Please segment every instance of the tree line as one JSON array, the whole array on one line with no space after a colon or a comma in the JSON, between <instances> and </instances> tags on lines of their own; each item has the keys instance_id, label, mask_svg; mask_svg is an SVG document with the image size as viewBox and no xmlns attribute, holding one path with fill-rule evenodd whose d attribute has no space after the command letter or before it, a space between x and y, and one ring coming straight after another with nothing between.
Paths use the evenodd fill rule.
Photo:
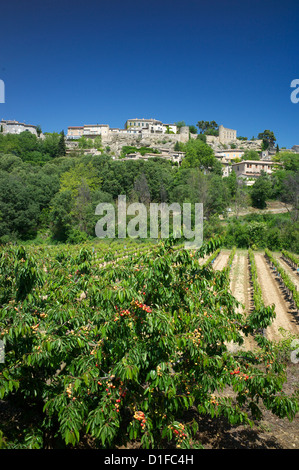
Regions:
<instances>
[{"instance_id":1,"label":"tree line","mask_svg":"<svg viewBox=\"0 0 299 470\"><path fill-rule=\"evenodd\" d=\"M158 156L147 161L137 160L131 161L115 160L103 150L102 155L85 155L82 149L69 155L65 154L64 134L47 134L43 140L27 132L18 135L0 135L0 242L4 243L22 240L42 240L46 237L48 241L77 243L95 237L95 225L98 218L95 214L95 207L102 202L109 202L115 204L119 195L125 195L128 202L142 202L146 204L153 202L204 203L205 230L207 235L213 235L215 230L223 230L218 223L220 214L226 216L229 208L233 210L237 217L242 209L251 205L263 207L266 200L273 198L292 205L292 222L298 223L298 156L281 154L282 167L271 176L262 175L251 188L241 183L233 172L227 177L222 177L222 167L211 148L200 139L191 139L185 144L180 144L185 156L181 166Z\"/></svg>"}]
</instances>

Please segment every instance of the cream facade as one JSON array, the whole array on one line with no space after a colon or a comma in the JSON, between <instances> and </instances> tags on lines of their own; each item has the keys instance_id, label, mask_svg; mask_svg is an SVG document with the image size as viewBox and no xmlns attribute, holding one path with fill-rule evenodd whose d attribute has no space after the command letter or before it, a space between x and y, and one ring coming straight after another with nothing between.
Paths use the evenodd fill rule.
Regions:
<instances>
[{"instance_id":1,"label":"cream facade","mask_svg":"<svg viewBox=\"0 0 299 470\"><path fill-rule=\"evenodd\" d=\"M141 118L143 119L134 118L136 119L128 119L125 124L125 128L128 133L135 134L144 134L151 133L164 134L170 132L177 134L177 126L174 124L164 124L160 121L155 119L147 119Z\"/></svg>"},{"instance_id":2,"label":"cream facade","mask_svg":"<svg viewBox=\"0 0 299 470\"><path fill-rule=\"evenodd\" d=\"M79 138L83 135L83 131L84 127L82 126L70 126L69 128L68 126L67 138Z\"/></svg>"},{"instance_id":3,"label":"cream facade","mask_svg":"<svg viewBox=\"0 0 299 470\"><path fill-rule=\"evenodd\" d=\"M234 161L236 159L242 159L244 155L244 150L236 149L226 149L228 150L219 151L215 151L215 155L222 163Z\"/></svg>"},{"instance_id":4,"label":"cream facade","mask_svg":"<svg viewBox=\"0 0 299 470\"><path fill-rule=\"evenodd\" d=\"M151 134L166 134L171 135L177 133L177 126L174 124L163 124L162 122L155 119L128 119L125 124L124 129L116 128L111 128L106 124L87 125L79 126L68 126L67 139L71 140L80 138L82 135L91 138L97 136L107 137L110 135L124 134L144 136Z\"/></svg>"},{"instance_id":5,"label":"cream facade","mask_svg":"<svg viewBox=\"0 0 299 470\"><path fill-rule=\"evenodd\" d=\"M128 119L125 124L125 129L133 129L138 130L145 129L152 125L152 126L157 125L162 125L162 122L155 119L146 119L142 118L142 119L135 118L133 119Z\"/></svg>"},{"instance_id":6,"label":"cream facade","mask_svg":"<svg viewBox=\"0 0 299 470\"><path fill-rule=\"evenodd\" d=\"M67 136L65 136L69 139L77 139L83 136L89 138L91 138L99 136L107 136L109 133L109 125L103 124L98 124L94 125L74 126L69 126L68 129Z\"/></svg>"},{"instance_id":7,"label":"cream facade","mask_svg":"<svg viewBox=\"0 0 299 470\"><path fill-rule=\"evenodd\" d=\"M94 125L84 125L83 134L83 136L89 137L105 135L108 135L109 131L109 125L103 124L98 124Z\"/></svg>"},{"instance_id":8,"label":"cream facade","mask_svg":"<svg viewBox=\"0 0 299 470\"><path fill-rule=\"evenodd\" d=\"M258 177L264 172L269 175L271 175L276 166L281 164L275 162L262 160L258 161L252 160L244 160L244 161L237 163L231 165L233 171L236 173L237 177L241 178L245 180L247 185L252 185L257 177Z\"/></svg>"}]
</instances>

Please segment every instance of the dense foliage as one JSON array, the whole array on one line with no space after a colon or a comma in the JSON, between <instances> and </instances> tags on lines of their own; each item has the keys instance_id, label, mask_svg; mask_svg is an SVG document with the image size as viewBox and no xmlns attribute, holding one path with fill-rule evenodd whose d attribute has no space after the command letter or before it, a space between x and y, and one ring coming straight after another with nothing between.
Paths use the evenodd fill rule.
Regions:
<instances>
[{"instance_id":1,"label":"dense foliage","mask_svg":"<svg viewBox=\"0 0 299 470\"><path fill-rule=\"evenodd\" d=\"M144 202L191 203L202 202L204 207L205 227L205 238L216 235L224 234L226 246L248 247L254 245L258 247L268 246L272 249L284 249L299 253L298 224L298 190L298 155L285 152L279 153L275 158L280 165L271 177L262 175L252 187L247 187L238 181L234 172L227 177L222 177L221 165L210 146L200 139L205 134L198 134L198 138L177 145L186 155L180 167L158 156L147 161L136 161L114 160L110 153L103 150L100 141L92 144L103 151L101 155L85 155L83 150L88 144L85 139L78 152L65 155L63 134L47 134L41 139L25 131L19 135L0 135L0 243L34 240L38 243L68 242L78 243L95 237L95 208L101 201L116 204L119 195L125 195L128 202ZM238 217L241 211L251 206L264 207L269 198L290 205L292 209L286 218L276 220L261 216L254 220ZM219 215L226 217L228 209L232 209L237 217L219 224ZM154 149L142 148L141 152ZM124 148L124 153L133 149Z\"/></svg>"},{"instance_id":2,"label":"dense foliage","mask_svg":"<svg viewBox=\"0 0 299 470\"><path fill-rule=\"evenodd\" d=\"M223 237L225 235L225 243L227 247L231 247L235 245L239 248L247 248L251 247L255 249L261 249L269 247L274 251L289 250L295 253L299 253L299 221L294 222L289 213L283 214L252 214L237 218L232 216L227 222L225 228L222 228ZM219 233L221 229L218 222L215 230Z\"/></svg>"},{"instance_id":3,"label":"dense foliage","mask_svg":"<svg viewBox=\"0 0 299 470\"><path fill-rule=\"evenodd\" d=\"M185 250L168 242L159 245L115 244L117 251L107 250L107 244L98 244L91 248L66 247L38 248L9 247L1 249L0 268L1 307L0 320L1 338L5 345L5 363L0 365L0 398L17 409L24 421L21 428L14 428L8 421L1 424L2 445L11 448L35 448L76 446L88 436L97 448L114 448L136 439L143 448L157 448L169 445L183 448L194 447L197 428L194 410L200 415L223 416L233 425L249 423L262 417L261 403L278 416L292 419L298 410L297 398L285 396L281 389L286 378L283 365L277 360L275 349L258 331L260 324L260 311L246 317L236 309L238 303L229 290L229 272L234 250L225 269L221 271L211 270L211 263L200 265L200 258L213 255L220 247L219 241L211 240L196 251ZM242 344L244 335L254 334L258 346L255 352L233 351L227 346L232 342ZM263 310L263 319L266 324L272 319L271 310ZM228 386L234 394L225 394Z\"/></svg>"}]
</instances>

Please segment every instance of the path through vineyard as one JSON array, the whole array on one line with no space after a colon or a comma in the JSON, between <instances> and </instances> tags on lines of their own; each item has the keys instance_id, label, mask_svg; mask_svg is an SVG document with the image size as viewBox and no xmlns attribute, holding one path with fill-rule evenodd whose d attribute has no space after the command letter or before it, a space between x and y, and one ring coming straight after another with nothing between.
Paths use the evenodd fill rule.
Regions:
<instances>
[{"instance_id":1,"label":"path through vineyard","mask_svg":"<svg viewBox=\"0 0 299 470\"><path fill-rule=\"evenodd\" d=\"M248 315L252 306L250 284L249 279L250 273L249 275L248 256L247 251L237 251L233 261L230 277L231 281L230 286L232 293L237 300L241 303L239 310L244 312L244 315ZM254 349L256 343L251 335L247 337L244 336L244 342L241 349Z\"/></svg>"},{"instance_id":2,"label":"path through vineyard","mask_svg":"<svg viewBox=\"0 0 299 470\"><path fill-rule=\"evenodd\" d=\"M214 269L218 270L222 270L226 265L229 257L230 251L222 250L215 260L213 264Z\"/></svg>"},{"instance_id":3,"label":"path through vineyard","mask_svg":"<svg viewBox=\"0 0 299 470\"><path fill-rule=\"evenodd\" d=\"M271 340L277 340L281 339L281 335L279 331L280 327L293 333L294 334L299 334L299 327L295 317L295 313L292 309L292 306L284 296L283 292L275 277L265 259L263 253L255 253L255 259L257 268L259 283L262 290L264 302L266 306L274 304L275 306L276 317L271 325L267 328L266 333L267 338Z\"/></svg>"},{"instance_id":4,"label":"path through vineyard","mask_svg":"<svg viewBox=\"0 0 299 470\"><path fill-rule=\"evenodd\" d=\"M268 339L278 341L283 338L279 329L280 327L294 334L299 334L299 326L292 306L285 297L283 292L274 275L266 261L263 253L255 253L255 258L258 274L259 283L262 290L264 302L266 306L275 304L276 317L271 326L267 328L265 333ZM237 250L232 265L230 273L230 285L232 293L242 305L239 309L244 311L244 315L250 314L253 307L250 280L248 257L247 250ZM219 270L223 269L226 265L230 254L230 250L222 250L215 260L213 265L214 269ZM276 256L282 266L289 275L296 286L299 288L299 279L295 272L277 255ZM252 337L244 337L244 343L241 349L251 349L257 346Z\"/></svg>"},{"instance_id":5,"label":"path through vineyard","mask_svg":"<svg viewBox=\"0 0 299 470\"><path fill-rule=\"evenodd\" d=\"M230 287L233 295L241 304L237 310L242 311L246 315L250 312L251 304L251 299L249 279L249 272L247 256L247 251L243 251L237 250L232 263L232 267L230 273ZM214 269L219 270L223 269L227 264L229 258L230 252L229 250L222 250L216 259L214 265ZM241 348L245 350L252 349L256 346L256 344L251 336L247 337L244 336L244 342ZM229 346L230 350L236 350L240 348L240 346L231 344Z\"/></svg>"},{"instance_id":6,"label":"path through vineyard","mask_svg":"<svg viewBox=\"0 0 299 470\"><path fill-rule=\"evenodd\" d=\"M205 433L208 443L207 448L217 448L221 449L234 448L299 449L299 416L290 422L285 419L281 419L274 415L268 410L263 407L263 418L261 424L250 430L244 426L240 426L236 429L228 427L220 432L214 433L208 429ZM271 327L267 327L266 334L267 338L280 341L282 337L278 330L280 326L294 334L299 334L299 325L290 304L284 295L269 266L266 261L263 253L255 253L255 258L259 281L262 290L265 305L275 304L276 318ZM244 306L244 315L249 314L253 307L248 258L248 250L237 250L232 265L230 273L230 285L232 293ZM284 385L284 392L291 395L297 389L299 377L298 372L298 364L290 363L287 367L287 381ZM214 263L214 269L222 269L226 264L230 251L222 250ZM291 278L298 290L298 275L281 259L279 254L275 254L279 262ZM245 350L254 349L256 344L252 337L245 337L241 348ZM233 351L239 349L237 345L227 345Z\"/></svg>"}]
</instances>

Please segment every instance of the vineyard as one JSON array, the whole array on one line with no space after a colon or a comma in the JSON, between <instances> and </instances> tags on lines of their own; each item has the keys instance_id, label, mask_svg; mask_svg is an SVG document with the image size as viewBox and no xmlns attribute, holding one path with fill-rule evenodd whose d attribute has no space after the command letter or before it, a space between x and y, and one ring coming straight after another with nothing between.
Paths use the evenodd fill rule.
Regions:
<instances>
[{"instance_id":1,"label":"vineyard","mask_svg":"<svg viewBox=\"0 0 299 470\"><path fill-rule=\"evenodd\" d=\"M200 418L225 419L232 426L252 426L261 419L265 410L280 419L295 423L298 410L298 395L285 393L286 369L278 344L285 336L289 342L299 337L298 258L288 252L277 253L248 250L223 250L219 240L211 240L197 250L185 250L169 241L164 243L129 241L108 243L99 242L94 245L35 247L7 246L0 250L0 338L4 344L5 356L0 366L0 448L57 448L66 447L119 448L128 446L146 448L205 448L201 439ZM11 416L20 424L13 427Z\"/></svg>"}]
</instances>

